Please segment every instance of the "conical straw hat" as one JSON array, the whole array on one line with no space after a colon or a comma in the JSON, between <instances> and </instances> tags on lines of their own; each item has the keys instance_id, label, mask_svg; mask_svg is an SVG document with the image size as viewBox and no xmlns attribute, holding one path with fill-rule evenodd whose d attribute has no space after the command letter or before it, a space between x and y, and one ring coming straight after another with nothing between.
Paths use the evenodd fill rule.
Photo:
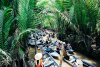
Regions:
<instances>
[{"instance_id":1,"label":"conical straw hat","mask_svg":"<svg viewBox=\"0 0 100 67\"><path fill-rule=\"evenodd\" d=\"M35 56L36 61L37 60L40 60L42 57L42 53L37 53Z\"/></svg>"}]
</instances>

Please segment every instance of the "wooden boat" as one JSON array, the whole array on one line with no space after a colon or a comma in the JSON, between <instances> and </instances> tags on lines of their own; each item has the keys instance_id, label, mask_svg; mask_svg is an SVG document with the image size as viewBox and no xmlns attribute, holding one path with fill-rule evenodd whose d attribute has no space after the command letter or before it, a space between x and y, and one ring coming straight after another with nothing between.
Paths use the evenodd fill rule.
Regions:
<instances>
[{"instance_id":1,"label":"wooden boat","mask_svg":"<svg viewBox=\"0 0 100 67\"><path fill-rule=\"evenodd\" d=\"M49 53L53 58L58 59L60 55L56 52L55 51L50 53Z\"/></svg>"},{"instance_id":2,"label":"wooden boat","mask_svg":"<svg viewBox=\"0 0 100 67\"><path fill-rule=\"evenodd\" d=\"M74 54L74 50L72 49L68 50L65 51L69 52L69 54Z\"/></svg>"},{"instance_id":3,"label":"wooden boat","mask_svg":"<svg viewBox=\"0 0 100 67\"><path fill-rule=\"evenodd\" d=\"M97 67L89 63L78 58L73 55L69 55L73 57L72 61L71 59L70 61L63 57L63 60L67 62L68 63L73 66L73 65L76 61L74 60L77 59L81 60L83 64L82 63L83 67Z\"/></svg>"},{"instance_id":4,"label":"wooden boat","mask_svg":"<svg viewBox=\"0 0 100 67\"><path fill-rule=\"evenodd\" d=\"M52 56L47 52L44 50L40 48L41 51L43 51L43 56L42 61L43 59L44 65L41 67L59 67L59 66ZM38 47L39 47L39 46L38 45Z\"/></svg>"},{"instance_id":5,"label":"wooden boat","mask_svg":"<svg viewBox=\"0 0 100 67\"><path fill-rule=\"evenodd\" d=\"M58 53L50 48L50 50L49 54L54 58L58 59L59 55ZM40 48L42 47L42 49L46 52L47 52L46 49L47 48L42 46L44 45L37 45L39 49Z\"/></svg>"},{"instance_id":6,"label":"wooden boat","mask_svg":"<svg viewBox=\"0 0 100 67\"><path fill-rule=\"evenodd\" d=\"M46 52L46 53L43 54L43 61L47 62L42 66L45 67L59 67L59 65L57 63L50 54Z\"/></svg>"}]
</instances>

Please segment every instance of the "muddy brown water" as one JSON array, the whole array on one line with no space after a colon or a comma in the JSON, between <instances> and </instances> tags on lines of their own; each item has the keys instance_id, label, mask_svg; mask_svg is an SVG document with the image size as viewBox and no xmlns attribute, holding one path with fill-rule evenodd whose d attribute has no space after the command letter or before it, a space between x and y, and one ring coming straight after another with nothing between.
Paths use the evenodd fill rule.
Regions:
<instances>
[{"instance_id":1,"label":"muddy brown water","mask_svg":"<svg viewBox=\"0 0 100 67\"><path fill-rule=\"evenodd\" d=\"M100 67L100 60L96 60L88 57L83 54L76 52L74 52L74 55L79 58L91 64L97 66L95 67ZM29 47L29 52L28 56L33 59L34 59L35 53L35 47ZM71 67L69 64L64 61L62 63L62 67ZM60 61L59 60L55 59L55 60L59 65ZM46 35L43 39L45 40L46 39ZM55 38L58 42L59 41L61 40L57 40L55 37L54 40Z\"/></svg>"}]
</instances>

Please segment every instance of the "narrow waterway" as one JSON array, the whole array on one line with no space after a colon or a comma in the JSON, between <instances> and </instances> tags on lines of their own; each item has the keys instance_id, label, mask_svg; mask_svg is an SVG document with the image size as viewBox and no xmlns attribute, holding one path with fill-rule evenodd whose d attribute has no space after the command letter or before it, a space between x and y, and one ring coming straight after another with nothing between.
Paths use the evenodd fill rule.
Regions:
<instances>
[{"instance_id":1,"label":"narrow waterway","mask_svg":"<svg viewBox=\"0 0 100 67\"><path fill-rule=\"evenodd\" d=\"M79 58L91 64L97 66L95 67L100 67L100 60L96 60L88 57L83 54L76 52L74 52L74 55ZM35 47L29 47L29 52L28 56L33 59L34 59L35 53ZM66 67L64 66L68 67L71 67L69 64L64 61L62 63L62 67ZM55 60L59 65L60 61L59 60L55 59ZM52 38L52 40L54 40L61 41L56 38ZM47 36L43 37L43 40L47 40L46 39Z\"/></svg>"}]
</instances>

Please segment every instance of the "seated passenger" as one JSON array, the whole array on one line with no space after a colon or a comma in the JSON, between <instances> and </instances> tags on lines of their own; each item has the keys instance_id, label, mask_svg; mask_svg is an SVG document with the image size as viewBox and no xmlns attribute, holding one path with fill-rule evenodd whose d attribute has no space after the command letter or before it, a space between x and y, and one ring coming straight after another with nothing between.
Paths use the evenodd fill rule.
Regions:
<instances>
[{"instance_id":1,"label":"seated passenger","mask_svg":"<svg viewBox=\"0 0 100 67\"><path fill-rule=\"evenodd\" d=\"M65 51L68 50L66 43L64 47Z\"/></svg>"},{"instance_id":2,"label":"seated passenger","mask_svg":"<svg viewBox=\"0 0 100 67\"><path fill-rule=\"evenodd\" d=\"M71 48L71 46L68 42L68 46L67 47L69 51Z\"/></svg>"},{"instance_id":3,"label":"seated passenger","mask_svg":"<svg viewBox=\"0 0 100 67\"><path fill-rule=\"evenodd\" d=\"M36 37L37 41L39 39L37 35Z\"/></svg>"},{"instance_id":4,"label":"seated passenger","mask_svg":"<svg viewBox=\"0 0 100 67\"><path fill-rule=\"evenodd\" d=\"M49 52L50 52L50 49L47 45L46 51Z\"/></svg>"},{"instance_id":5,"label":"seated passenger","mask_svg":"<svg viewBox=\"0 0 100 67\"><path fill-rule=\"evenodd\" d=\"M52 41L53 45L56 45L56 41Z\"/></svg>"},{"instance_id":6,"label":"seated passenger","mask_svg":"<svg viewBox=\"0 0 100 67\"><path fill-rule=\"evenodd\" d=\"M51 37L50 33L49 36L50 37Z\"/></svg>"},{"instance_id":7,"label":"seated passenger","mask_svg":"<svg viewBox=\"0 0 100 67\"><path fill-rule=\"evenodd\" d=\"M64 51L63 55L66 60L69 60L69 55L67 55L67 51Z\"/></svg>"},{"instance_id":8,"label":"seated passenger","mask_svg":"<svg viewBox=\"0 0 100 67\"><path fill-rule=\"evenodd\" d=\"M57 46L57 51L55 51L59 54L60 54L60 50Z\"/></svg>"},{"instance_id":9,"label":"seated passenger","mask_svg":"<svg viewBox=\"0 0 100 67\"><path fill-rule=\"evenodd\" d=\"M46 44L48 44L48 41L46 39Z\"/></svg>"},{"instance_id":10,"label":"seated passenger","mask_svg":"<svg viewBox=\"0 0 100 67\"><path fill-rule=\"evenodd\" d=\"M60 49L61 44L62 43L58 42L59 48Z\"/></svg>"},{"instance_id":11,"label":"seated passenger","mask_svg":"<svg viewBox=\"0 0 100 67\"><path fill-rule=\"evenodd\" d=\"M55 35L54 32L52 36L54 39Z\"/></svg>"}]
</instances>

